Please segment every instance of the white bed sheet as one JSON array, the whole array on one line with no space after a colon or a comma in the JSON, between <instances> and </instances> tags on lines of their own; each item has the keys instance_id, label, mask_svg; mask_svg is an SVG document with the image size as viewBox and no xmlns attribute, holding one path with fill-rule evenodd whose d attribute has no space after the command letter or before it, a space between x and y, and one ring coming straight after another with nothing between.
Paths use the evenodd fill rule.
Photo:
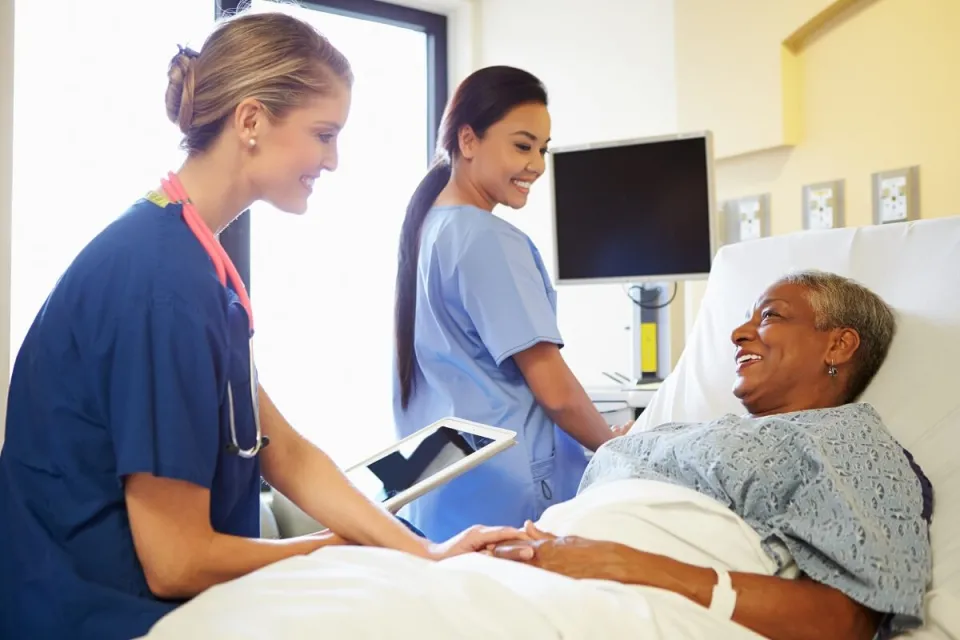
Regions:
<instances>
[{"instance_id":1,"label":"white bed sheet","mask_svg":"<svg viewBox=\"0 0 960 640\"><path fill-rule=\"evenodd\" d=\"M732 622L715 619L706 609L671 592L604 581L578 581L518 563L472 554L434 563L393 551L341 546L282 561L242 578L211 589L162 619L146 637L152 640L191 638L271 638L281 640L319 637L448 639L531 638L605 639L621 637L639 640L757 640L760 636ZM559 534L580 535L615 541L702 565L770 574L775 566L760 549L758 536L734 514L708 498L673 485L641 480L629 480L596 487L569 502L549 509L539 526Z\"/></svg>"}]
</instances>

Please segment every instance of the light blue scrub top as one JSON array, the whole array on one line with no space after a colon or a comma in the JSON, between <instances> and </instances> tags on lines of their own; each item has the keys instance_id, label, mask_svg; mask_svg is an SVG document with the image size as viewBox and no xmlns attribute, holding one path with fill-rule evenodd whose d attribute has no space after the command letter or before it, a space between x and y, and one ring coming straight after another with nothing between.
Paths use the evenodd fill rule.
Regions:
<instances>
[{"instance_id":1,"label":"light blue scrub top","mask_svg":"<svg viewBox=\"0 0 960 640\"><path fill-rule=\"evenodd\" d=\"M0 638L127 639L144 635L153 623L180 603L158 600L150 593L133 542L123 489L123 477L138 472L186 481L211 490L210 523L218 532L249 537L259 536L259 460L244 460L224 450L229 438L226 389L228 375L235 393L238 439L241 447L251 447L255 432L248 388L247 316L234 293L221 286L206 253L181 218L179 206L142 200L95 238L64 273L34 321L16 359L10 387L5 443L0 456Z\"/></svg>"},{"instance_id":2,"label":"light blue scrub top","mask_svg":"<svg viewBox=\"0 0 960 640\"><path fill-rule=\"evenodd\" d=\"M541 408L511 356L544 341L563 346L556 318L556 294L537 249L523 232L491 213L472 206L444 206L431 209L422 228L416 299L415 346L419 369L414 394L406 412L400 408L398 384L395 379L394 410L399 436L405 436L444 417L452 416L516 431L518 444L465 474L418 499L404 510L404 514L432 540L446 539L475 524L521 526L525 519L536 519L550 505L574 497L587 462L583 447L556 425Z\"/></svg>"}]
</instances>

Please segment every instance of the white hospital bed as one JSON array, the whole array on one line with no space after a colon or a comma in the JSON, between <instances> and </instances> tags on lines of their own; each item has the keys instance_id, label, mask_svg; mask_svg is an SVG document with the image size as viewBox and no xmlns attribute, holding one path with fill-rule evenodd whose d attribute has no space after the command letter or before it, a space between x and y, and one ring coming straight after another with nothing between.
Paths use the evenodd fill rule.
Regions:
<instances>
[{"instance_id":1,"label":"white hospital bed","mask_svg":"<svg viewBox=\"0 0 960 640\"><path fill-rule=\"evenodd\" d=\"M932 534L934 577L927 603L928 627L910 638L960 638L960 216L877 227L801 233L727 246L720 251L710 276L702 305L680 361L638 421L639 428L674 420L703 420L743 409L730 392L734 381L729 335L761 292L779 275L793 269L816 268L854 278L880 295L898 311L899 328L885 364L862 399L874 404L897 439L912 453L933 484L935 495Z\"/></svg>"},{"instance_id":2,"label":"white hospital bed","mask_svg":"<svg viewBox=\"0 0 960 640\"><path fill-rule=\"evenodd\" d=\"M878 227L794 234L724 247L719 253L700 310L683 356L641 417L637 429L673 420L704 420L743 410L730 392L733 382L731 332L762 290L781 274L797 268L818 268L854 277L884 297L900 314L900 327L887 362L864 398L876 406L902 444L912 452L933 483L936 494L933 529L934 581L927 600L928 627L909 636L918 640L960 638L960 467L955 460L960 436L960 217ZM207 592L161 621L149 638L208 637L315 637L319 634L341 637L402 637L408 629L417 629L419 638L459 637L648 638L755 638L699 614L690 604L674 594L648 594L646 599L608 589L584 599L582 583L560 582L530 574L514 574L510 591L479 574L500 572L466 561L447 571L408 563L381 550L348 549L288 560ZM421 576L420 582L401 585L403 571ZM512 620L509 634L503 633L503 619Z\"/></svg>"}]
</instances>

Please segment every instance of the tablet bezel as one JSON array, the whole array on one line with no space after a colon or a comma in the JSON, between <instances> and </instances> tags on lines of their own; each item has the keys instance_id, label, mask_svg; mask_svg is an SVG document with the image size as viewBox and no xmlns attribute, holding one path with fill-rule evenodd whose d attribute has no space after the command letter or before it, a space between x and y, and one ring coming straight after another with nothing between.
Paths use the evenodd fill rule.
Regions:
<instances>
[{"instance_id":1,"label":"tablet bezel","mask_svg":"<svg viewBox=\"0 0 960 640\"><path fill-rule=\"evenodd\" d=\"M515 445L517 433L513 431L456 418L448 417L439 420L394 443L385 449L357 463L343 469L344 473L349 476L351 472L368 465L400 449L405 443L425 436L442 427L488 439L492 442L397 494L382 502L378 501L372 496L367 497L383 505L390 513L395 513L408 504L419 497L477 466L499 453Z\"/></svg>"}]
</instances>

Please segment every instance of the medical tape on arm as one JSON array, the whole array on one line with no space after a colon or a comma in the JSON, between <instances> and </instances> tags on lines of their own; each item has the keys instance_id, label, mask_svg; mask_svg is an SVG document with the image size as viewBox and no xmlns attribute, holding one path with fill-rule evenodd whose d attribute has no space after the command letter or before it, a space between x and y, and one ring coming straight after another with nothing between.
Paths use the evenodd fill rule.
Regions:
<instances>
[{"instance_id":1,"label":"medical tape on arm","mask_svg":"<svg viewBox=\"0 0 960 640\"><path fill-rule=\"evenodd\" d=\"M733 588L731 578L728 572L719 569L715 569L718 578L717 582L712 591L712 596L709 608L710 613L716 617L727 620L731 620L736 607L737 596L736 592Z\"/></svg>"}]
</instances>

